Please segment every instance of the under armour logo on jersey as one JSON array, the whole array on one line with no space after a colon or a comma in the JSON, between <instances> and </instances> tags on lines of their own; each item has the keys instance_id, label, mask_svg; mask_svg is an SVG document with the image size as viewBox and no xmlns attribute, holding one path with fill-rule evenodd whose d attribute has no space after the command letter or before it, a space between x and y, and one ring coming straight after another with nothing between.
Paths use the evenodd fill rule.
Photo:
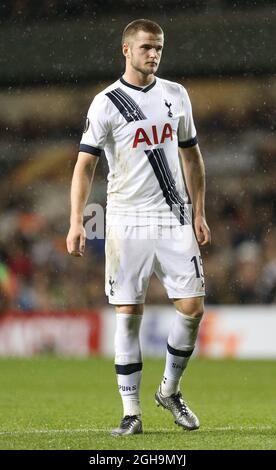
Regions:
<instances>
[{"instance_id":1,"label":"under armour logo on jersey","mask_svg":"<svg viewBox=\"0 0 276 470\"><path fill-rule=\"evenodd\" d=\"M138 112L136 109L132 111L126 111L126 116L129 117L134 118L132 119L137 120L139 119Z\"/></svg>"},{"instance_id":2,"label":"under armour logo on jersey","mask_svg":"<svg viewBox=\"0 0 276 470\"><path fill-rule=\"evenodd\" d=\"M113 296L114 294L113 286L115 283L114 279L113 281L111 276L109 279L110 291L110 295Z\"/></svg>"},{"instance_id":3,"label":"under armour logo on jersey","mask_svg":"<svg viewBox=\"0 0 276 470\"><path fill-rule=\"evenodd\" d=\"M120 88L116 88L109 92L105 94L112 102L123 116L127 122L130 122L147 119L138 104L132 99L133 98Z\"/></svg>"},{"instance_id":4,"label":"under armour logo on jersey","mask_svg":"<svg viewBox=\"0 0 276 470\"><path fill-rule=\"evenodd\" d=\"M168 103L166 99L163 101L165 101L165 105L169 108L168 115L170 117L174 116L173 115L173 114L170 108L171 108L172 104L173 103Z\"/></svg>"}]
</instances>

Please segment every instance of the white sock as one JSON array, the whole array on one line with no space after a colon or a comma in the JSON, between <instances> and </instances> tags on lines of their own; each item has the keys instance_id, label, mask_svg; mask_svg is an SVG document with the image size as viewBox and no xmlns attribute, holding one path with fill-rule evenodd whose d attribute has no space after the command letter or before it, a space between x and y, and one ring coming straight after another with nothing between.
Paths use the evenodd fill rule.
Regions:
<instances>
[{"instance_id":1,"label":"white sock","mask_svg":"<svg viewBox=\"0 0 276 470\"><path fill-rule=\"evenodd\" d=\"M200 316L195 318L184 314L176 310L176 314L168 339L165 368L163 378L161 385L161 394L166 397L178 392L182 376L194 349L200 321L202 317Z\"/></svg>"},{"instance_id":2,"label":"white sock","mask_svg":"<svg viewBox=\"0 0 276 470\"><path fill-rule=\"evenodd\" d=\"M141 414L140 401L139 395L142 370L142 358L139 337L140 326L142 318L142 315L134 314L116 313L116 320L115 347L115 367L119 391L122 399L124 415L136 415Z\"/></svg>"}]
</instances>

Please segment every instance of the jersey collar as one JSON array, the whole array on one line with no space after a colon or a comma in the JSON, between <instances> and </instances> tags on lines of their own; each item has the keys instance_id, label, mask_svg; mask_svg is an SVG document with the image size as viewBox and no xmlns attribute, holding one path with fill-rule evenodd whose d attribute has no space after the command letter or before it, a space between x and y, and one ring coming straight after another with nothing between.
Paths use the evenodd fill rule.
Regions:
<instances>
[{"instance_id":1,"label":"jersey collar","mask_svg":"<svg viewBox=\"0 0 276 470\"><path fill-rule=\"evenodd\" d=\"M148 92L151 89L155 86L156 82L156 78L154 78L154 81L149 85L145 87L141 87L133 85L124 80L123 77L120 77L120 80L124 85L129 87L138 91L142 91L144 93Z\"/></svg>"}]
</instances>

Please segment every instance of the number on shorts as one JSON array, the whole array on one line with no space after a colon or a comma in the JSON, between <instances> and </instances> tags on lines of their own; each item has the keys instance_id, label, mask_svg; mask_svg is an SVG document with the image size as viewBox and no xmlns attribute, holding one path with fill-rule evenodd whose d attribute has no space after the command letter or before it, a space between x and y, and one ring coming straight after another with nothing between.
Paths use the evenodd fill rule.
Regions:
<instances>
[{"instance_id":1,"label":"number on shorts","mask_svg":"<svg viewBox=\"0 0 276 470\"><path fill-rule=\"evenodd\" d=\"M193 256L191 260L191 262L194 262L195 269L196 273L196 277L199 278L200 278L200 274L197 258L196 256ZM202 260L200 255L199 257L199 263L201 267L202 265Z\"/></svg>"}]
</instances>

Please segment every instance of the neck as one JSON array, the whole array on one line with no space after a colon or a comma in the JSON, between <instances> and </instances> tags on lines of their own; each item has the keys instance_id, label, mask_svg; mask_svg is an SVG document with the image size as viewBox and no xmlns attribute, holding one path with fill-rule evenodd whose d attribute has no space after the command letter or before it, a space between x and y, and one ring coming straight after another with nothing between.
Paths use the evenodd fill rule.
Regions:
<instances>
[{"instance_id":1,"label":"neck","mask_svg":"<svg viewBox=\"0 0 276 470\"><path fill-rule=\"evenodd\" d=\"M154 74L145 75L138 71L126 70L123 76L123 79L132 85L137 86L143 87L151 84L154 80Z\"/></svg>"}]
</instances>

